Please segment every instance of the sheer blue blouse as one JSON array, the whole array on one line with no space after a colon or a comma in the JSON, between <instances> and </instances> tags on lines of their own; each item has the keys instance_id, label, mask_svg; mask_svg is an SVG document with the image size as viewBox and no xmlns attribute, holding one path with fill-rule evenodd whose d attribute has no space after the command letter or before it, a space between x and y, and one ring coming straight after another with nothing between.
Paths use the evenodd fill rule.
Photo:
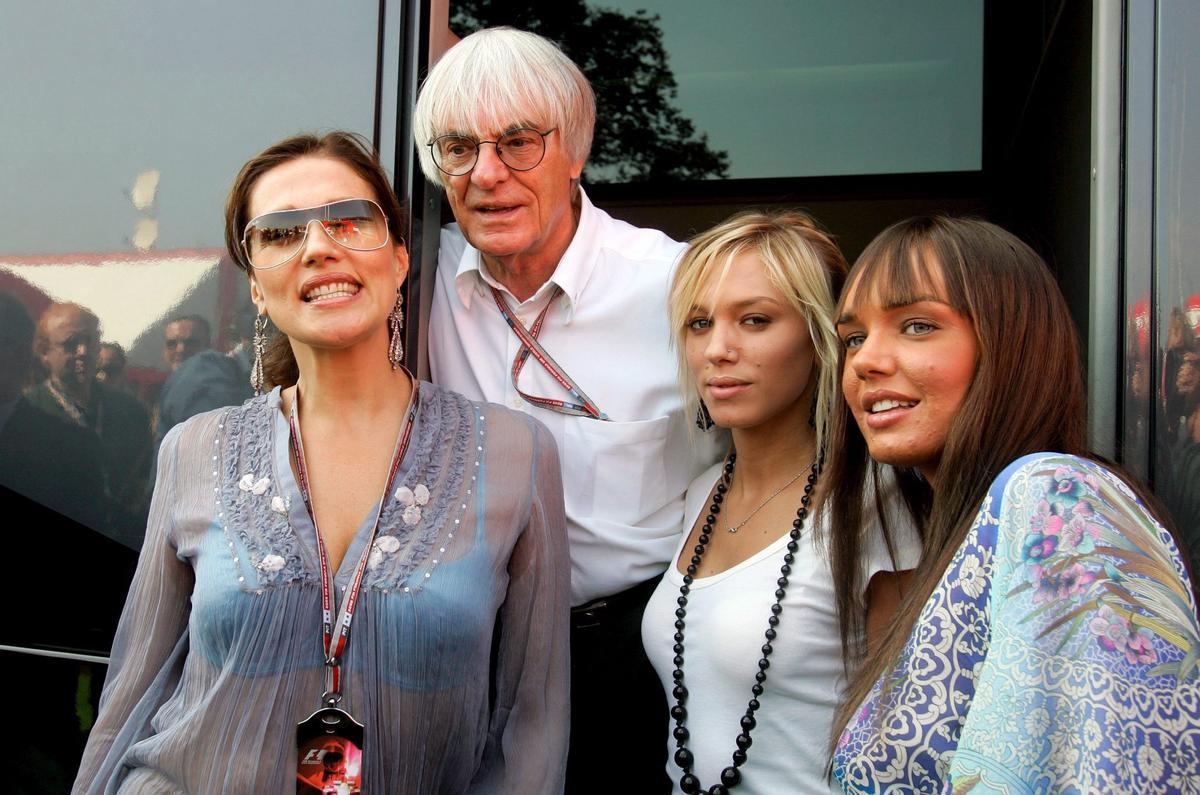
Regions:
<instances>
[{"instance_id":1,"label":"sheer blue blouse","mask_svg":"<svg viewBox=\"0 0 1200 795\"><path fill-rule=\"evenodd\" d=\"M553 438L537 421L494 405L475 403L433 384L422 383L412 440L384 506L343 666L343 707L365 724L364 793L551 793L562 789L568 729L568 643L569 569L559 464ZM323 685L319 574L315 531L289 464L289 432L278 390L237 407L202 414L173 429L164 440L146 540L116 637L97 724L91 734L74 789L79 793L295 793L295 726L318 707ZM374 510L356 535L334 579L344 589L368 539Z\"/></svg>"}]
</instances>

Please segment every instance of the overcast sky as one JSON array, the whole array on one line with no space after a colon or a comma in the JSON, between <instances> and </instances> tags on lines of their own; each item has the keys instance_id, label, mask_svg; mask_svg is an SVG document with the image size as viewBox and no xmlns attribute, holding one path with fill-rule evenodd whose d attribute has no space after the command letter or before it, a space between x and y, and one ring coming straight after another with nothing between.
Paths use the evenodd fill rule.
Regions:
<instances>
[{"instance_id":1,"label":"overcast sky","mask_svg":"<svg viewBox=\"0 0 1200 795\"><path fill-rule=\"evenodd\" d=\"M710 144L731 154L731 178L972 170L981 168L983 1L979 0L746 0L739 2L699 0L599 0L590 4L629 12L649 6L659 17L672 69L679 84L678 107L710 136Z\"/></svg>"}]
</instances>

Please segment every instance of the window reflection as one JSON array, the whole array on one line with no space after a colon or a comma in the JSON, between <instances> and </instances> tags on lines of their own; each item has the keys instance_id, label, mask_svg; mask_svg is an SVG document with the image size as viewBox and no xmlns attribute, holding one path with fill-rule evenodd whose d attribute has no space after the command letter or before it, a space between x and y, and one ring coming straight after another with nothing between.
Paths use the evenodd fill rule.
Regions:
<instances>
[{"instance_id":1,"label":"window reflection","mask_svg":"<svg viewBox=\"0 0 1200 795\"><path fill-rule=\"evenodd\" d=\"M267 144L299 131L344 128L370 135L374 122L379 8L344 16L335 27L322 24L328 4L312 0L250 4L30 4L5 19L6 46L0 53L9 104L26 110L5 118L5 143L21 157L0 157L0 183L22 187L0 193L0 499L11 530L2 573L14 594L50 594L22 606L22 620L5 624L0 644L17 652L0 653L0 674L18 687L16 711L21 716L5 781L29 792L66 792L105 679L104 666L144 532L158 441L175 423L198 411L239 402L249 393L247 343L251 319L245 276L223 255L222 214L224 198L240 164ZM95 317L82 335L54 332L39 353L33 349L39 321L56 304L78 305L72 319ZM336 58L319 58L292 43L315 38ZM64 380L90 375L85 396L52 379L52 369ZM43 656L83 652L97 663ZM79 416L61 407L52 384Z\"/></svg>"},{"instance_id":2,"label":"window reflection","mask_svg":"<svg viewBox=\"0 0 1200 795\"><path fill-rule=\"evenodd\" d=\"M343 128L370 135L374 125L376 66L382 7L362 8L326 25L328 3L315 0L248 4L31 3L4 17L5 46L0 51L7 105L23 111L5 116L5 149L21 156L0 158L0 184L21 188L0 192L0 500L12 530L3 573L14 594L51 594L22 607L22 621L6 623L0 645L44 652L107 655L144 529L158 440L172 424L196 411L240 401L250 388L244 383L246 279L222 254L222 206L239 164L268 144L298 131ZM23 652L0 655L0 674L23 685L16 709L23 721L4 783L28 792L66 792L106 672ZM51 365L33 352L37 323L52 304L76 304L99 321L85 340L56 337L54 357L71 355L92 377L87 396L75 395L79 422L48 391ZM167 357L168 324L191 316L207 322L210 338L175 341ZM120 406L94 417L97 393L109 396L98 404ZM326 58L294 43L316 40ZM113 423L125 423L128 438L116 439ZM26 391L45 399L46 409L35 407Z\"/></svg>"},{"instance_id":3,"label":"window reflection","mask_svg":"<svg viewBox=\"0 0 1200 795\"><path fill-rule=\"evenodd\" d=\"M450 0L450 27L460 36L494 25L512 25L554 39L584 71L597 93L596 133L584 178L590 183L739 179L979 170L982 164L983 31L984 3L979 0L911 0L902 4L883 0L809 0L803 3L733 3L710 0L537 0L503 4L490 0Z\"/></svg>"},{"instance_id":4,"label":"window reflection","mask_svg":"<svg viewBox=\"0 0 1200 795\"><path fill-rule=\"evenodd\" d=\"M1121 433L1121 461L1145 482L1150 482L1149 459L1151 445L1150 428L1154 397L1153 376L1155 364L1150 345L1151 313L1149 292L1140 295L1127 310L1125 324L1124 377L1125 425Z\"/></svg>"},{"instance_id":5,"label":"window reflection","mask_svg":"<svg viewBox=\"0 0 1200 795\"><path fill-rule=\"evenodd\" d=\"M1200 295L1192 295L1186 307L1176 306L1170 310L1163 365L1162 402L1162 421L1158 446L1158 492L1167 504L1177 525L1189 547L1194 569L1200 566L1200 339Z\"/></svg>"},{"instance_id":6,"label":"window reflection","mask_svg":"<svg viewBox=\"0 0 1200 795\"><path fill-rule=\"evenodd\" d=\"M160 439L176 424L198 413L243 402L250 395L248 341L254 311L235 266L215 249L132 254L0 258L0 298L3 302L4 375L0 391L0 484L135 550L140 547L153 486L154 460Z\"/></svg>"},{"instance_id":7,"label":"window reflection","mask_svg":"<svg viewBox=\"0 0 1200 795\"><path fill-rule=\"evenodd\" d=\"M170 373L162 388L156 408L156 435L159 442L170 428L194 415L216 408L239 404L252 395L249 383L248 343L243 310L237 339L233 348L224 351L214 348L208 322L200 315L181 315L169 320L164 328L164 359Z\"/></svg>"},{"instance_id":8,"label":"window reflection","mask_svg":"<svg viewBox=\"0 0 1200 795\"><path fill-rule=\"evenodd\" d=\"M100 344L97 362L96 379L111 388L129 390L130 386L125 371L127 360L124 350L120 344L113 342L104 342Z\"/></svg>"},{"instance_id":9,"label":"window reflection","mask_svg":"<svg viewBox=\"0 0 1200 795\"><path fill-rule=\"evenodd\" d=\"M59 313L43 333L23 303L9 292L0 292L0 484L39 502L77 521L111 535L110 502L106 491L102 449L97 435L60 411L45 411L39 404L39 399L25 394L35 383L35 345L40 335L45 359L50 359L60 372L74 366L60 363L87 358L87 351L96 348L95 328L89 328L85 318ZM36 380L43 393L48 377ZM83 334L71 327L82 326Z\"/></svg>"},{"instance_id":10,"label":"window reflection","mask_svg":"<svg viewBox=\"0 0 1200 795\"><path fill-rule=\"evenodd\" d=\"M152 457L150 415L146 407L134 396L108 387L95 379L101 328L99 317L80 303L52 302L40 313L33 341L34 361L42 366L24 392L24 401L43 414L84 432L100 451L95 464L99 465L102 499L101 531L130 546L139 546L140 527L144 526L150 485L149 471ZM78 500L85 490L67 479L55 479L67 494ZM68 450L58 450L55 455L68 455Z\"/></svg>"},{"instance_id":11,"label":"window reflection","mask_svg":"<svg viewBox=\"0 0 1200 795\"><path fill-rule=\"evenodd\" d=\"M1200 53L1193 44L1200 33L1200 7L1186 0L1167 0L1157 5L1159 45L1157 49L1155 149L1157 157L1154 187L1155 325L1159 342L1161 369L1156 380L1155 489L1167 506L1189 548L1194 571L1200 572L1200 336L1200 265L1194 253L1200 248L1200 227L1194 222L1200 209L1200 153L1192 121L1200 96L1195 78L1200 72Z\"/></svg>"}]
</instances>

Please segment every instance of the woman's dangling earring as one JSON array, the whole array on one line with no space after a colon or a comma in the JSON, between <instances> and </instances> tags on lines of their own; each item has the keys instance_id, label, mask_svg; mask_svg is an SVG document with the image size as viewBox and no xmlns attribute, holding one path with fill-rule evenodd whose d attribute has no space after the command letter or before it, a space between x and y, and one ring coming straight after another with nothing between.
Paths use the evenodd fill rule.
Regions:
<instances>
[{"instance_id":1,"label":"woman's dangling earring","mask_svg":"<svg viewBox=\"0 0 1200 795\"><path fill-rule=\"evenodd\" d=\"M250 377L250 383L256 396L261 396L265 380L264 376L263 361L266 345L266 331L268 317L264 314L260 314L255 317L254 325L253 348L254 355Z\"/></svg>"},{"instance_id":2,"label":"woman's dangling earring","mask_svg":"<svg viewBox=\"0 0 1200 795\"><path fill-rule=\"evenodd\" d=\"M710 415L704 402L701 400L697 411L696 422L696 427L702 431L707 431L714 427L715 423Z\"/></svg>"},{"instance_id":3,"label":"woman's dangling earring","mask_svg":"<svg viewBox=\"0 0 1200 795\"><path fill-rule=\"evenodd\" d=\"M403 364L403 345L402 340L403 318L403 297L399 288L397 288L397 296L395 304L388 317L389 329L389 342L388 357L392 370L398 369Z\"/></svg>"}]
</instances>

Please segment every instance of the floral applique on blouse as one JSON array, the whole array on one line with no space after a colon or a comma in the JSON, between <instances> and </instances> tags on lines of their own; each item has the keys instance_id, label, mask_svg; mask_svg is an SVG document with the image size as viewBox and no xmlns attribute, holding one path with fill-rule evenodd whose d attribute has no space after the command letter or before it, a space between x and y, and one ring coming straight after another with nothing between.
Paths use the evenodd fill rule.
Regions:
<instances>
[{"instance_id":1,"label":"floral applique on blouse","mask_svg":"<svg viewBox=\"0 0 1200 795\"><path fill-rule=\"evenodd\" d=\"M1119 477L1093 462L1062 454L1040 453L1014 461L993 483L968 536L925 606L895 669L878 683L838 741L833 772L846 792L982 793L1073 792L1200 793L1200 625L1179 553L1172 539Z\"/></svg>"},{"instance_id":2,"label":"floral applique on blouse","mask_svg":"<svg viewBox=\"0 0 1200 795\"><path fill-rule=\"evenodd\" d=\"M364 516L334 577L342 594L365 550L368 560L349 645L342 654L342 706L364 725L363 790L372 793L550 793L562 791L569 724L569 564L558 453L549 430L525 415L479 402L424 382L409 447L400 463L393 493L385 495L374 539L376 508ZM296 791L296 725L320 706L325 683L316 529L289 464L289 429L278 389L241 406L200 414L175 427L164 439L147 536L114 643L98 718L87 742L74 793L220 793L224 795L285 795Z\"/></svg>"}]
</instances>

